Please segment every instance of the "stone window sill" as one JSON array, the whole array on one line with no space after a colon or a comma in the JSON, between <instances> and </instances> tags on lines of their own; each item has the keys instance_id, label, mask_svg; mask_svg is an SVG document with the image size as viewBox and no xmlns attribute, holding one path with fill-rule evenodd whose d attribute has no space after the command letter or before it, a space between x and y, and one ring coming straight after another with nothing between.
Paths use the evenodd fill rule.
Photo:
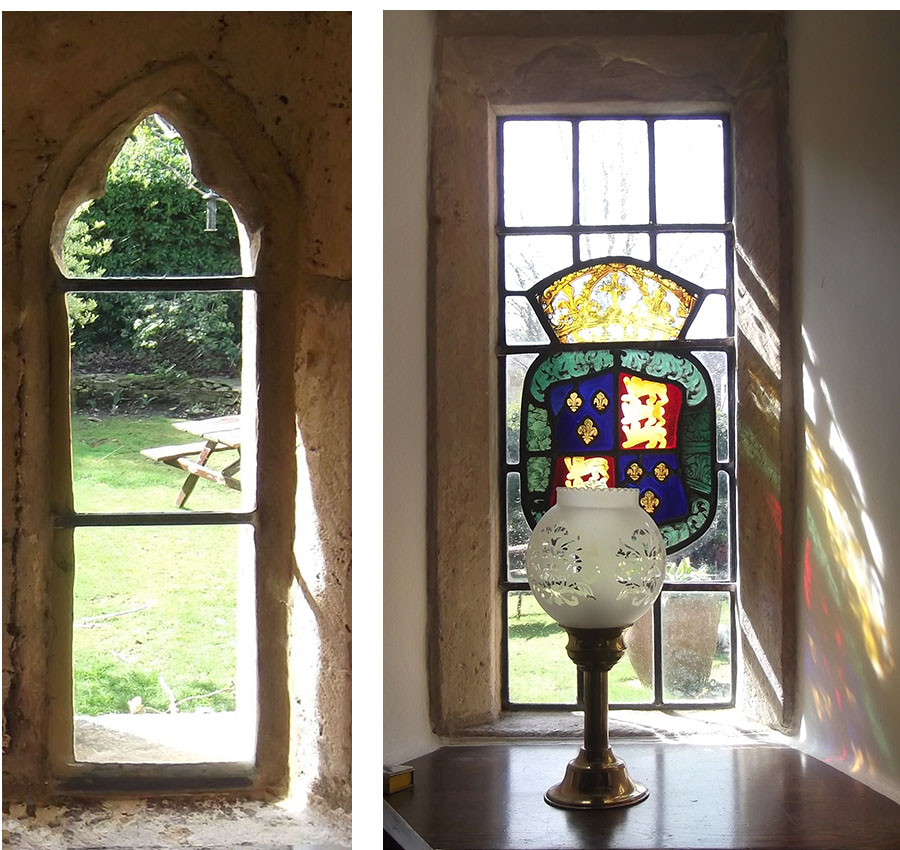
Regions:
<instances>
[{"instance_id":1,"label":"stone window sill","mask_svg":"<svg viewBox=\"0 0 900 850\"><path fill-rule=\"evenodd\" d=\"M689 740L699 742L732 742L765 741L783 744L789 739L778 732L748 719L737 709L716 710L685 710L661 711L611 710L608 730L612 739L629 738L656 740ZM476 739L482 740L577 739L583 735L583 711L509 711L501 714L498 720L464 729L442 739L445 744L466 743Z\"/></svg>"}]
</instances>

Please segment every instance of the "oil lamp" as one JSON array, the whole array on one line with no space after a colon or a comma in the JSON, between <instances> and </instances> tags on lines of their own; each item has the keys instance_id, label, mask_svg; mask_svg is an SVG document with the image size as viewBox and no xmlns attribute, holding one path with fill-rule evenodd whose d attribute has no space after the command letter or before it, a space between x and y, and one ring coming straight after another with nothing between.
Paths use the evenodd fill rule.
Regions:
<instances>
[{"instance_id":1,"label":"oil lamp","mask_svg":"<svg viewBox=\"0 0 900 850\"><path fill-rule=\"evenodd\" d=\"M556 489L556 502L535 526L526 555L526 573L537 602L568 634L567 653L584 676L584 743L576 758L569 762L563 780L546 791L545 802L561 808L602 808L631 805L645 799L650 791L630 778L625 765L610 749L608 733L608 672L626 651L622 632L650 609L661 591L664 576L665 544L657 526L638 503L638 489L571 489L562 487Z\"/></svg>"}]
</instances>

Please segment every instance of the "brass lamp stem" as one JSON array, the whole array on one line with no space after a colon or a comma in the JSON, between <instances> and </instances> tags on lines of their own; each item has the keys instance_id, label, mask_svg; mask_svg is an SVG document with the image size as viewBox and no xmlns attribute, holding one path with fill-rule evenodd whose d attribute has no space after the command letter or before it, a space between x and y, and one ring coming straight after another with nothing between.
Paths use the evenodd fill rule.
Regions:
<instances>
[{"instance_id":1,"label":"brass lamp stem","mask_svg":"<svg viewBox=\"0 0 900 850\"><path fill-rule=\"evenodd\" d=\"M631 779L623 762L615 756L609 744L608 729L608 673L624 653L623 628L609 629L588 629L566 628L569 638L566 651L584 675L584 743L577 757L568 764L564 779L545 793L546 803L562 808L607 808L634 804L646 798L649 793L645 787Z\"/></svg>"}]
</instances>

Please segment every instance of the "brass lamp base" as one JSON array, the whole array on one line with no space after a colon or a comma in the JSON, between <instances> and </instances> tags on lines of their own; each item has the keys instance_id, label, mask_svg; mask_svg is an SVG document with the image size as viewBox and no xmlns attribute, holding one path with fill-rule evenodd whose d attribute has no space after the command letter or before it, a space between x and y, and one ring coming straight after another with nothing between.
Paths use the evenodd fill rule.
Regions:
<instances>
[{"instance_id":1,"label":"brass lamp base","mask_svg":"<svg viewBox=\"0 0 900 850\"><path fill-rule=\"evenodd\" d=\"M608 672L624 654L623 627L604 629L588 629L564 627L569 636L566 652L584 675L585 732L584 744L576 758L569 762L563 781L551 787L544 795L545 802L556 807L570 809L599 809L627 806L640 802L650 796L647 788L631 779L623 761L616 757L609 744L608 731Z\"/></svg>"},{"instance_id":2,"label":"brass lamp base","mask_svg":"<svg viewBox=\"0 0 900 850\"><path fill-rule=\"evenodd\" d=\"M559 808L572 809L595 809L627 806L640 802L649 796L648 788L630 779L625 763L617 758L610 748L606 748L600 761L590 761L582 747L577 757L568 763L563 780L546 791L543 797L547 803Z\"/></svg>"}]
</instances>

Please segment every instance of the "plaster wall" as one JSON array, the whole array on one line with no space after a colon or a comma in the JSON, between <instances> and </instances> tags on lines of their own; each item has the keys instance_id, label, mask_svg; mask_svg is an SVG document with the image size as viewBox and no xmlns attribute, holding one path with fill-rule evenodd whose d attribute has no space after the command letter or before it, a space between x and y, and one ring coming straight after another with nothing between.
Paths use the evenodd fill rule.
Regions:
<instances>
[{"instance_id":1,"label":"plaster wall","mask_svg":"<svg viewBox=\"0 0 900 850\"><path fill-rule=\"evenodd\" d=\"M259 238L259 279L271 287L260 314L260 408L268 410L260 431L260 511L270 545L259 565L260 655L284 658L282 674L263 676L261 686L276 716L260 738L269 760L285 764L265 779L268 794L283 795L292 787L332 811L349 808L350 796L350 149L350 15L346 13L151 12L7 13L3 15L3 529L3 604L4 796L38 800L49 792L47 650L56 627L51 606L51 516L53 485L68 468L67 458L49 458L49 334L58 329L47 300L50 236L57 204L73 175L102 141L129 131L116 109L135 112L168 101L186 114L202 106L185 137L206 182L252 199L240 213ZM234 185L224 159L244 170L247 184Z\"/></svg>"},{"instance_id":2,"label":"plaster wall","mask_svg":"<svg viewBox=\"0 0 900 850\"><path fill-rule=\"evenodd\" d=\"M428 677L426 653L426 504L426 299L428 228L427 199L429 104L433 64L434 12L384 12L384 419L384 619L384 762L397 763L436 748L438 741L432 733L428 713Z\"/></svg>"},{"instance_id":3,"label":"plaster wall","mask_svg":"<svg viewBox=\"0 0 900 850\"><path fill-rule=\"evenodd\" d=\"M893 103L900 86L900 13L798 12L790 16L789 39L795 238L795 275L804 372L800 442L801 484L798 521L800 548L798 561L801 747L900 801L900 529L896 515L900 461L889 443L897 431L900 403L896 390L900 351L897 318L900 313L900 290L896 287L900 221L900 114Z\"/></svg>"}]
</instances>

